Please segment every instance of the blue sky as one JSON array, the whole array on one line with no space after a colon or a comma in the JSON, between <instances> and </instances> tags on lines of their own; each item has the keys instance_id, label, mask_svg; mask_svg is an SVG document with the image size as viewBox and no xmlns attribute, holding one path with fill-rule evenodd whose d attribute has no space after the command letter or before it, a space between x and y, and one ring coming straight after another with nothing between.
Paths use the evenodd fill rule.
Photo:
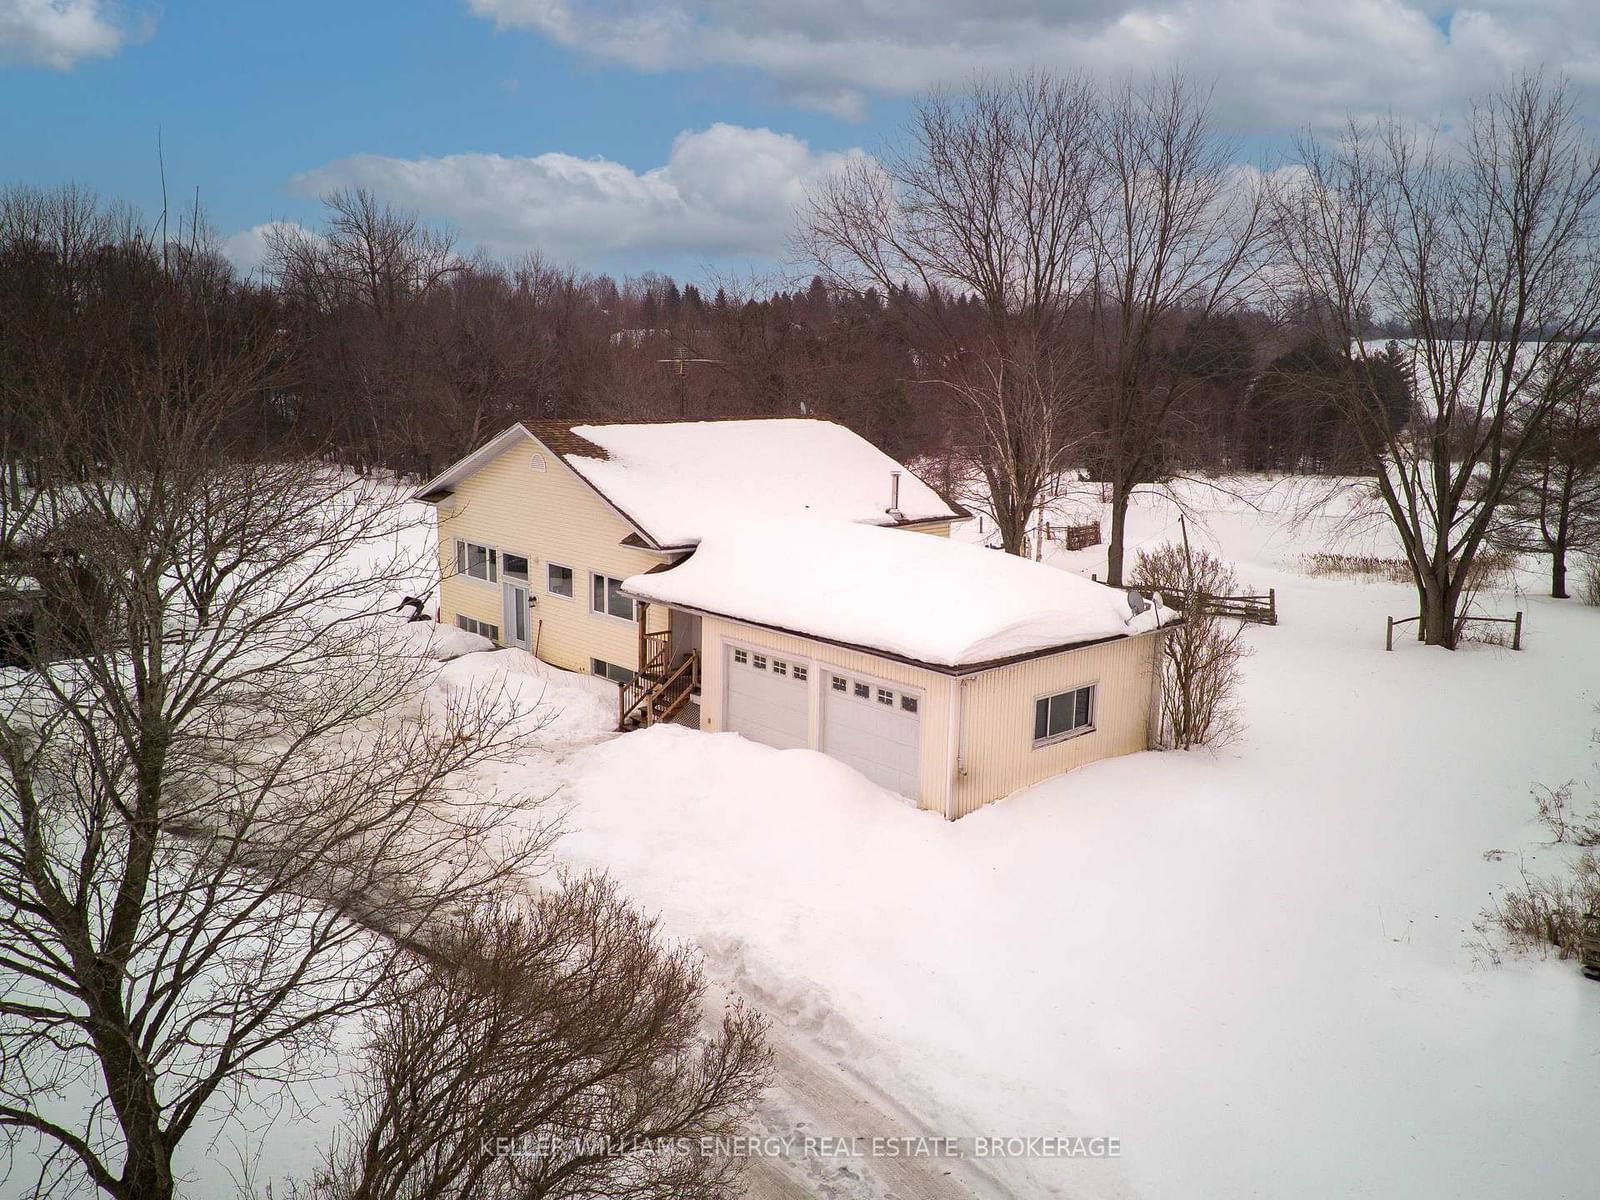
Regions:
<instances>
[{"instance_id":1,"label":"blue sky","mask_svg":"<svg viewBox=\"0 0 1600 1200\"><path fill-rule=\"evenodd\" d=\"M196 189L215 228L227 235L276 218L315 222L319 202L292 183L295 175L356 153L412 158L472 152L530 156L557 150L582 158L601 156L641 171L661 164L676 134L735 116L741 124L781 128L824 147L855 145L876 135L871 127L779 102L753 71L711 71L688 76L643 72L594 60L522 32L502 32L453 4L288 0L269 6L167 0L153 33L106 60L86 60L67 70L17 64L0 70L0 135L7 181L46 185L73 179L153 213L160 208L159 137L170 195L186 204ZM606 264L641 269L649 255L621 254Z\"/></svg>"},{"instance_id":2,"label":"blue sky","mask_svg":"<svg viewBox=\"0 0 1600 1200\"><path fill-rule=\"evenodd\" d=\"M1295 125L1329 123L1349 108L1389 107L1421 114L1455 107L1478 81L1531 61L1550 61L1588 88L1600 59L1600 5L1560 0L1534 6L1491 0L1472 12L1399 0L1356 0L1315 9L1296 0L1074 0L929 0L919 5L777 0L438 0L428 3L284 0L272 5L167 0L157 8L134 0L0 0L0 137L6 181L48 185L73 179L153 211L159 206L158 133L171 194L182 204L197 188L213 225L238 257L250 257L250 230L277 219L316 224L318 189L361 183L458 231L463 243L508 256L534 248L581 267L633 271L654 267L689 276L779 262L795 199L845 151L879 146L918 91L975 70L1040 65L1138 71L1174 62L1218 84L1218 119L1252 151L1270 148Z\"/></svg>"}]
</instances>

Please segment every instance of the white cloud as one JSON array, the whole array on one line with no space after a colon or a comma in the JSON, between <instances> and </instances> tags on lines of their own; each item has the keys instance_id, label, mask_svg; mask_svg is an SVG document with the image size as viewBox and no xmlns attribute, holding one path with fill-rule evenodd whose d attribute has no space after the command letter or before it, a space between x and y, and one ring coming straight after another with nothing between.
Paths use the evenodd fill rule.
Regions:
<instances>
[{"instance_id":1,"label":"white cloud","mask_svg":"<svg viewBox=\"0 0 1600 1200\"><path fill-rule=\"evenodd\" d=\"M224 239L219 248L224 257L243 275L252 275L260 271L265 261L268 235L277 229L308 231L294 222L271 221L234 234Z\"/></svg>"},{"instance_id":2,"label":"white cloud","mask_svg":"<svg viewBox=\"0 0 1600 1200\"><path fill-rule=\"evenodd\" d=\"M1217 80L1220 110L1237 127L1277 129L1332 120L1347 110L1380 107L1418 115L1451 108L1508 68L1546 64L1586 86L1600 84L1600 5L1591 0L1478 0L1469 6L1446 8L1429 0L1093 0L933 0L912 4L868 4L847 0L468 0L472 11L503 29L525 29L600 58L651 71L722 66L759 70L794 100L845 116L860 115L869 96L914 92L973 73L1042 64L1119 72L1178 64L1201 80Z\"/></svg>"},{"instance_id":3,"label":"white cloud","mask_svg":"<svg viewBox=\"0 0 1600 1200\"><path fill-rule=\"evenodd\" d=\"M153 29L153 18L150 14L137 15L111 0L0 0L0 63L41 66L62 70L69 69L85 58L108 58L119 52L126 43L146 37Z\"/></svg>"},{"instance_id":4,"label":"white cloud","mask_svg":"<svg viewBox=\"0 0 1600 1200\"><path fill-rule=\"evenodd\" d=\"M793 227L793 213L809 184L856 154L817 153L799 138L767 130L718 123L705 130L680 133L664 165L640 172L613 161L552 152L526 158L475 153L416 159L363 155L342 159L297 176L292 185L303 194L320 194L339 187L367 187L385 201L451 224L467 242L502 255L538 248L561 258L580 260L621 252L778 256Z\"/></svg>"}]
</instances>

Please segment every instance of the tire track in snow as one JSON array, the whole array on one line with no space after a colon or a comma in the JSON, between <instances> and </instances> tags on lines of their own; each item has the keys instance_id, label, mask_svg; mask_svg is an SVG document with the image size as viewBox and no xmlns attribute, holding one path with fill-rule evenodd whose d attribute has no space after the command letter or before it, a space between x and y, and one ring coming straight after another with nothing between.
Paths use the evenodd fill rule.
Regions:
<instances>
[{"instance_id":1,"label":"tire track in snow","mask_svg":"<svg viewBox=\"0 0 1600 1200\"><path fill-rule=\"evenodd\" d=\"M768 1032L774 1067L774 1084L756 1115L772 1136L794 1137L933 1138L942 1136L839 1062L831 1062L817 1049L773 1026ZM749 1200L791 1200L802 1197L824 1200L988 1200L1011 1196L1011 1192L970 1159L922 1157L858 1157L834 1159L815 1157L750 1159L747 1174Z\"/></svg>"}]
</instances>

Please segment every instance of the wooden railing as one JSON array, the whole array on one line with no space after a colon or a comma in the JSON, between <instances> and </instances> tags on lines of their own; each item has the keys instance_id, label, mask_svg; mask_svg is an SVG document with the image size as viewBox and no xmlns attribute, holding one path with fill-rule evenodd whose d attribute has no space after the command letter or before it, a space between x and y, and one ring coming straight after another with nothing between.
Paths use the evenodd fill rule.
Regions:
<instances>
[{"instance_id":1,"label":"wooden railing","mask_svg":"<svg viewBox=\"0 0 1600 1200\"><path fill-rule=\"evenodd\" d=\"M681 710L700 683L700 655L692 650L678 665L653 678L646 678L642 672L633 680L619 688L619 707L618 730L627 729L631 720L644 727L667 720Z\"/></svg>"}]
</instances>

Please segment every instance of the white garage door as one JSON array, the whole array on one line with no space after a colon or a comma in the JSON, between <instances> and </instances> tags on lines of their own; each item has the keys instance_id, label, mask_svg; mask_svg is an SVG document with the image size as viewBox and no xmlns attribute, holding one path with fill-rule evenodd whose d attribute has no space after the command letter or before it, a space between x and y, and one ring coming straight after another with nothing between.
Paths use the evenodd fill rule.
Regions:
<instances>
[{"instance_id":1,"label":"white garage door","mask_svg":"<svg viewBox=\"0 0 1600 1200\"><path fill-rule=\"evenodd\" d=\"M918 797L921 729L921 694L903 691L895 684L828 670L823 680L823 752L850 765L875 782L911 798Z\"/></svg>"},{"instance_id":2,"label":"white garage door","mask_svg":"<svg viewBox=\"0 0 1600 1200\"><path fill-rule=\"evenodd\" d=\"M803 748L809 745L808 728L809 663L748 648L730 647L727 652L727 697L724 723L727 729L759 742L779 748Z\"/></svg>"}]
</instances>

